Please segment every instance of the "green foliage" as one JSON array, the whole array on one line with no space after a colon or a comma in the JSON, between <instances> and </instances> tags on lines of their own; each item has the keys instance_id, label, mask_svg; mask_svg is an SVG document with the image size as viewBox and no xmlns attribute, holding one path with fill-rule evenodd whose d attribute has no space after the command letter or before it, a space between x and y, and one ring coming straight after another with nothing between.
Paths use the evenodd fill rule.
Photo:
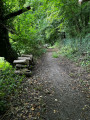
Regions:
<instances>
[{"instance_id":1,"label":"green foliage","mask_svg":"<svg viewBox=\"0 0 90 120\"><path fill-rule=\"evenodd\" d=\"M0 60L0 70L5 70L9 68L13 68L12 67L10 64L9 62L8 64L8 62L4 60L5 59L1 57Z\"/></svg>"},{"instance_id":2,"label":"green foliage","mask_svg":"<svg viewBox=\"0 0 90 120\"><path fill-rule=\"evenodd\" d=\"M44 42L43 40L43 36L40 32L40 27L42 23L42 19L41 21L42 18L41 18L44 14L43 6L41 5L40 4L42 3L39 1L33 1L31 2L32 6L35 5L34 8L35 6L35 10L33 10L35 11L31 10L25 13L20 15L21 16L18 16L14 19L12 23L14 26L14 28L16 32L15 33L17 34L13 34L9 33L10 39L12 46L18 53L19 54L26 53L30 54L32 53L34 55L38 55L38 51L40 54L40 52L42 48L41 46L42 46ZM40 6L39 8L39 4ZM40 12L41 11L43 12Z\"/></svg>"},{"instance_id":3,"label":"green foliage","mask_svg":"<svg viewBox=\"0 0 90 120\"><path fill-rule=\"evenodd\" d=\"M72 47L71 49L71 46L65 46L61 48L59 53L63 55L64 56L68 56L72 54L73 54L74 51Z\"/></svg>"},{"instance_id":4,"label":"green foliage","mask_svg":"<svg viewBox=\"0 0 90 120\"><path fill-rule=\"evenodd\" d=\"M52 48L58 47L60 49L59 53L55 52L51 55L55 58L59 57L59 54L66 56L76 61L79 61L82 66L86 66L90 65L90 33L89 35L90 29L90 3L88 2L83 3L81 6L78 4L78 0L17 0L1 0L0 3L0 15L3 15L3 17L11 13L30 5L32 9L20 15L10 19L5 23L4 27L8 30L9 34L9 39L12 47L17 51L18 55L20 55L24 53L28 54L32 54L35 56L40 56L41 54L46 52L46 50L42 48L45 43L51 44L51 46L54 45ZM21 82L22 82L23 79L24 78L14 74L14 70L10 65L9 63L2 60L0 60L0 112L5 110L9 102L9 97L16 92L18 87L19 87ZM66 39L62 39L62 34L64 31L66 35ZM83 55L84 52L88 53L87 54ZM0 20L1 25L2 21Z\"/></svg>"},{"instance_id":5,"label":"green foliage","mask_svg":"<svg viewBox=\"0 0 90 120\"><path fill-rule=\"evenodd\" d=\"M61 45L60 41L57 40L53 46L50 48L60 48L60 43Z\"/></svg>"},{"instance_id":6,"label":"green foliage","mask_svg":"<svg viewBox=\"0 0 90 120\"><path fill-rule=\"evenodd\" d=\"M24 77L21 77L15 74L14 73L14 69L10 68L6 69L2 71L1 69L0 71L0 112L3 112L8 108L10 100L10 96L13 94L14 95L18 88L19 86L20 88L20 85Z\"/></svg>"},{"instance_id":7,"label":"green foliage","mask_svg":"<svg viewBox=\"0 0 90 120\"><path fill-rule=\"evenodd\" d=\"M52 56L54 57L52 58L58 58L59 56L60 55L56 52L53 52Z\"/></svg>"},{"instance_id":8,"label":"green foliage","mask_svg":"<svg viewBox=\"0 0 90 120\"><path fill-rule=\"evenodd\" d=\"M5 10L5 14L10 14L8 13L14 12L20 9L21 8L23 8L25 4L25 0L17 0L19 1L15 0L10 0L6 1L8 0L3 0L4 10Z\"/></svg>"},{"instance_id":9,"label":"green foliage","mask_svg":"<svg viewBox=\"0 0 90 120\"><path fill-rule=\"evenodd\" d=\"M60 49L59 54L63 55L61 56L66 56L71 59L77 62L77 61L81 64L79 65L85 66L89 66L90 64L90 41L89 43L90 34L89 34L85 37L81 39L83 40L78 39L80 38L72 39L65 39L60 46L62 45L62 47Z\"/></svg>"},{"instance_id":10,"label":"green foliage","mask_svg":"<svg viewBox=\"0 0 90 120\"><path fill-rule=\"evenodd\" d=\"M12 26L15 32L15 34L13 34L9 33L11 44L12 42L12 47L17 51L19 55L23 53L31 53L35 55L37 55L39 51L39 54L44 43L50 43L52 46L59 38L61 42L62 40L62 32L65 32L67 38L72 38L76 37L80 38L80 41L90 30L90 23L89 25L90 19L89 20L90 15L89 14L90 8L87 2L85 3L81 6L78 4L78 0L67 1L67 0L62 1L56 0L46 1L48 0L30 0L18 1L14 0L13 2L9 0L9 1L4 0L5 9L8 13L11 12L12 12L29 5L31 6L31 10L16 17L8 22L8 25Z\"/></svg>"},{"instance_id":11,"label":"green foliage","mask_svg":"<svg viewBox=\"0 0 90 120\"><path fill-rule=\"evenodd\" d=\"M42 48L45 43L51 44L51 46L54 45L53 48L57 47L61 49L60 50L59 53L54 52L52 57L56 58L61 54L64 56L66 56L75 60L78 61L79 58L83 57L83 60L79 62L82 66L90 64L90 56L89 58L90 52L90 33L89 35L90 29L90 3L88 2L83 3L81 6L78 4L78 0L17 0L1 0L0 3L0 14L4 16L3 17L11 13L30 5L32 9L20 15L10 19L5 23L4 27L8 30L10 39L9 38L12 47L17 51L18 55L20 55L24 53L36 55L34 56L40 56L41 54L46 52L46 50ZM9 63L0 60L0 69L3 69L3 71L0 71L0 108L2 112L5 106L7 106L7 100L8 96L15 92L17 87L19 86L21 81L22 81L22 78L14 74L14 70L12 68L8 68L10 67ZM66 35L66 39L62 39L62 34L64 31ZM89 53L88 54L84 56L82 54L85 52ZM1 21L0 22L2 25Z\"/></svg>"},{"instance_id":12,"label":"green foliage","mask_svg":"<svg viewBox=\"0 0 90 120\"><path fill-rule=\"evenodd\" d=\"M10 40L12 44L12 47L17 51L19 55L23 53L31 53L35 55L39 52L39 54L44 43L50 43L52 46L59 38L61 42L62 36L61 32L65 32L67 38L75 38L77 37L81 39L86 36L86 35L90 30L90 7L90 3L88 2L85 3L80 6L78 3L78 0L73 0L69 1L65 0L49 0L51 1L45 0L21 0L18 1L14 0L7 0L9 1L3 0L4 8L5 12L4 16L9 13L14 12L26 6L31 6L31 10L28 11L12 19L8 20L7 25L7 26L11 26L9 28L14 30L14 34L10 33L9 34Z\"/></svg>"}]
</instances>

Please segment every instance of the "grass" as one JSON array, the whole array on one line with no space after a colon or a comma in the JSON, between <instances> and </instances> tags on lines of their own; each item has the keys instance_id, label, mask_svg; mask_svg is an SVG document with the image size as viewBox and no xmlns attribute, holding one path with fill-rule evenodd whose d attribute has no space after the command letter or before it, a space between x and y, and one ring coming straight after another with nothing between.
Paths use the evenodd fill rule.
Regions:
<instances>
[{"instance_id":1,"label":"grass","mask_svg":"<svg viewBox=\"0 0 90 120\"><path fill-rule=\"evenodd\" d=\"M59 48L60 46L60 41L56 41L56 42L53 46L47 47L49 48L53 48L51 49L55 48Z\"/></svg>"},{"instance_id":2,"label":"grass","mask_svg":"<svg viewBox=\"0 0 90 120\"><path fill-rule=\"evenodd\" d=\"M60 55L56 52L53 52L52 56L54 57L52 58L58 58L59 56Z\"/></svg>"}]
</instances>

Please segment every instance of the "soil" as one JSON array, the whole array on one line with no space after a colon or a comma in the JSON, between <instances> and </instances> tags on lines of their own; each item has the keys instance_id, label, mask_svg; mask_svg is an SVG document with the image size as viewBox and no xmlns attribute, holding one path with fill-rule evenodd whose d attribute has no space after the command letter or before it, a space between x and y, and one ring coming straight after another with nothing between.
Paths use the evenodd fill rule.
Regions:
<instances>
[{"instance_id":1,"label":"soil","mask_svg":"<svg viewBox=\"0 0 90 120\"><path fill-rule=\"evenodd\" d=\"M0 120L90 120L90 115L89 113L90 109L90 105L89 82L89 72L86 72L86 70L78 66L77 65L66 58L64 56L64 58L60 56L59 58L53 58L52 55L52 50L50 50L45 54L44 54L42 58L38 63L38 64L35 69L34 72L33 76L29 78L26 78L22 85L22 89L17 97L17 98L13 96L11 100L11 108Z\"/></svg>"}]
</instances>

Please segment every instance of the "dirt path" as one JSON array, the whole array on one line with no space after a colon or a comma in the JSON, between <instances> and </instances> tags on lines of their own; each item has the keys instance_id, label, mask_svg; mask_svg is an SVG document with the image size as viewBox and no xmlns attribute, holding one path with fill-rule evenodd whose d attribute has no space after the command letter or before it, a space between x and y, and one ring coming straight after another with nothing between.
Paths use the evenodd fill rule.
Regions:
<instances>
[{"instance_id":1,"label":"dirt path","mask_svg":"<svg viewBox=\"0 0 90 120\"><path fill-rule=\"evenodd\" d=\"M52 56L52 52L47 52L49 53L45 54L43 58L39 68L36 72L36 76L38 81L42 81L40 82L43 83L45 90L46 91L42 91L43 96L46 104L46 111L45 120L90 120L89 111L89 103L85 96L74 86L76 85L71 83L73 83L73 79L71 79L59 64L60 62L60 58L53 58Z\"/></svg>"},{"instance_id":2,"label":"dirt path","mask_svg":"<svg viewBox=\"0 0 90 120\"><path fill-rule=\"evenodd\" d=\"M70 67L71 70L71 64L67 61L60 58L53 58L52 56L52 52L50 51L44 55L36 68L34 74L31 78L25 79L22 85L22 89L18 95L17 96L13 96L11 100L11 108L0 120L90 120L90 116L89 111L90 110L89 103L89 98L84 95L80 90L76 81L77 81L77 79L73 79L69 76L68 71Z\"/></svg>"}]
</instances>

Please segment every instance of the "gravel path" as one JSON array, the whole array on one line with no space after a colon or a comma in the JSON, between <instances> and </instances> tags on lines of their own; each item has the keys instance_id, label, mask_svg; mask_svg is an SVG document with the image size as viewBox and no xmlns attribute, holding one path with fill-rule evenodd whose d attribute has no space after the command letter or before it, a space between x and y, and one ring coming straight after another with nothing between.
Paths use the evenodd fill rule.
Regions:
<instances>
[{"instance_id":1,"label":"gravel path","mask_svg":"<svg viewBox=\"0 0 90 120\"><path fill-rule=\"evenodd\" d=\"M59 63L63 61L60 61L60 58L53 58L52 56L52 52L49 52L44 55L40 64L37 70L35 75L38 81L42 83L44 87L44 89L42 90L43 98L44 102L45 100L46 106L46 112L44 118L46 120L90 120L89 109L89 103L85 96L77 89L79 88L75 88L75 84L71 84L73 83L73 79L66 73L62 67L60 67Z\"/></svg>"}]
</instances>

